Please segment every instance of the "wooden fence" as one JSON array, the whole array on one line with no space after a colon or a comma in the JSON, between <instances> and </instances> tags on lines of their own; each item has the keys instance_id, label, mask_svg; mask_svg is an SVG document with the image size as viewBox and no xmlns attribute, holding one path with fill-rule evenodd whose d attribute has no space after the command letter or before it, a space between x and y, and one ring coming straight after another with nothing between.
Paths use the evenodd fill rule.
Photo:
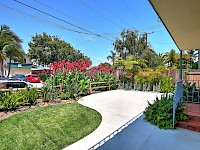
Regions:
<instances>
[{"instance_id":1,"label":"wooden fence","mask_svg":"<svg viewBox=\"0 0 200 150\"><path fill-rule=\"evenodd\" d=\"M106 89L110 91L111 88L110 83L111 82L90 82L90 88L89 90L91 94L96 92L100 92L102 88L103 89ZM25 88L10 88L8 89L0 89L0 92L15 92L17 91L27 89ZM63 87L63 86L64 85L60 84L56 86L53 86L53 88L58 88L60 93L62 93ZM37 90L40 91L40 89Z\"/></svg>"},{"instance_id":2,"label":"wooden fence","mask_svg":"<svg viewBox=\"0 0 200 150\"><path fill-rule=\"evenodd\" d=\"M110 82L90 82L90 94L97 92L99 92L101 91L97 89L106 89L107 88L110 92ZM93 86L96 85L95 87Z\"/></svg>"},{"instance_id":3,"label":"wooden fence","mask_svg":"<svg viewBox=\"0 0 200 150\"><path fill-rule=\"evenodd\" d=\"M10 87L9 89L1 88L0 87L0 92L15 92L20 90L24 90L27 88L14 88ZM64 85L60 84L56 86L51 86L54 88L59 88L60 93L62 93L63 87L63 86ZM38 91L39 91L39 90L38 89Z\"/></svg>"}]
</instances>

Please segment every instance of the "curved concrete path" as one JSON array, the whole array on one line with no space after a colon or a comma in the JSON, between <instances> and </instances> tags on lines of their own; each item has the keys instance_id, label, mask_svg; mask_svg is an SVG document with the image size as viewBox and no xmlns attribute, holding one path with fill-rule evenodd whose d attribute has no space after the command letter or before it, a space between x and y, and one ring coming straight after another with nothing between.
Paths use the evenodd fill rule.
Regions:
<instances>
[{"instance_id":1,"label":"curved concrete path","mask_svg":"<svg viewBox=\"0 0 200 150\"><path fill-rule=\"evenodd\" d=\"M162 94L153 92L129 91L119 90L114 90L112 91L104 92L96 94L94 94L84 97L78 101L81 104L94 109L101 113L102 117L102 121L99 127L93 132L84 138L73 144L65 148L64 150L86 150L90 148L123 125L130 120L139 114L144 111L147 105L147 100L151 101L155 99L157 95L159 98Z\"/></svg>"}]
</instances>

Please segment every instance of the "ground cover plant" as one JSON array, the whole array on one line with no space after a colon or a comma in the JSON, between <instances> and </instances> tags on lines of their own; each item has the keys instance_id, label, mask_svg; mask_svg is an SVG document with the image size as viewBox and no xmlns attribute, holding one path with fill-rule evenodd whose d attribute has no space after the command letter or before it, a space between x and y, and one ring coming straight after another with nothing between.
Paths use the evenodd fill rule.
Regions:
<instances>
[{"instance_id":1,"label":"ground cover plant","mask_svg":"<svg viewBox=\"0 0 200 150\"><path fill-rule=\"evenodd\" d=\"M145 117L144 119L150 122L150 123L155 125L162 129L171 129L173 128L172 124L173 118L173 99L174 98L165 96L160 99L156 98L153 103L148 102L148 108L147 106L144 112ZM184 108L183 107L183 103L180 103L177 108L176 110L176 114L175 123L176 124L178 120L187 120L188 118L183 112Z\"/></svg>"},{"instance_id":2,"label":"ground cover plant","mask_svg":"<svg viewBox=\"0 0 200 150\"><path fill-rule=\"evenodd\" d=\"M37 149L48 150L54 150L61 149L79 140L87 135L93 131L98 127L101 122L102 118L100 114L94 110L81 105L75 102L75 103L57 105L55 106L51 106L43 107L26 111L10 117L0 122L0 149L24 150L28 149L39 150Z\"/></svg>"}]
</instances>

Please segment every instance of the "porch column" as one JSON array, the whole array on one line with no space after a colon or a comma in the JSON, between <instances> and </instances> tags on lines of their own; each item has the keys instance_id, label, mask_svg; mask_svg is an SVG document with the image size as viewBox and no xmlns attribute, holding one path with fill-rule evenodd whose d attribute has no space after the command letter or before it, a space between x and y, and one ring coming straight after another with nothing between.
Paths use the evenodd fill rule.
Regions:
<instances>
[{"instance_id":1,"label":"porch column","mask_svg":"<svg viewBox=\"0 0 200 150\"><path fill-rule=\"evenodd\" d=\"M198 68L200 71L200 48L198 51Z\"/></svg>"},{"instance_id":2,"label":"porch column","mask_svg":"<svg viewBox=\"0 0 200 150\"><path fill-rule=\"evenodd\" d=\"M180 75L179 78L181 82L182 80L182 50L180 50Z\"/></svg>"}]
</instances>

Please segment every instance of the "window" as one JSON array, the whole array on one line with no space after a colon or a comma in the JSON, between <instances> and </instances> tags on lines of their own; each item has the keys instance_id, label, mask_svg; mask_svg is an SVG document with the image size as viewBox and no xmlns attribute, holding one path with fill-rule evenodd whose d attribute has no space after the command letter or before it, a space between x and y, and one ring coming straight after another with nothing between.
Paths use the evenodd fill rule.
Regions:
<instances>
[{"instance_id":1,"label":"window","mask_svg":"<svg viewBox=\"0 0 200 150\"><path fill-rule=\"evenodd\" d=\"M26 59L24 59L24 63L26 63Z\"/></svg>"}]
</instances>

